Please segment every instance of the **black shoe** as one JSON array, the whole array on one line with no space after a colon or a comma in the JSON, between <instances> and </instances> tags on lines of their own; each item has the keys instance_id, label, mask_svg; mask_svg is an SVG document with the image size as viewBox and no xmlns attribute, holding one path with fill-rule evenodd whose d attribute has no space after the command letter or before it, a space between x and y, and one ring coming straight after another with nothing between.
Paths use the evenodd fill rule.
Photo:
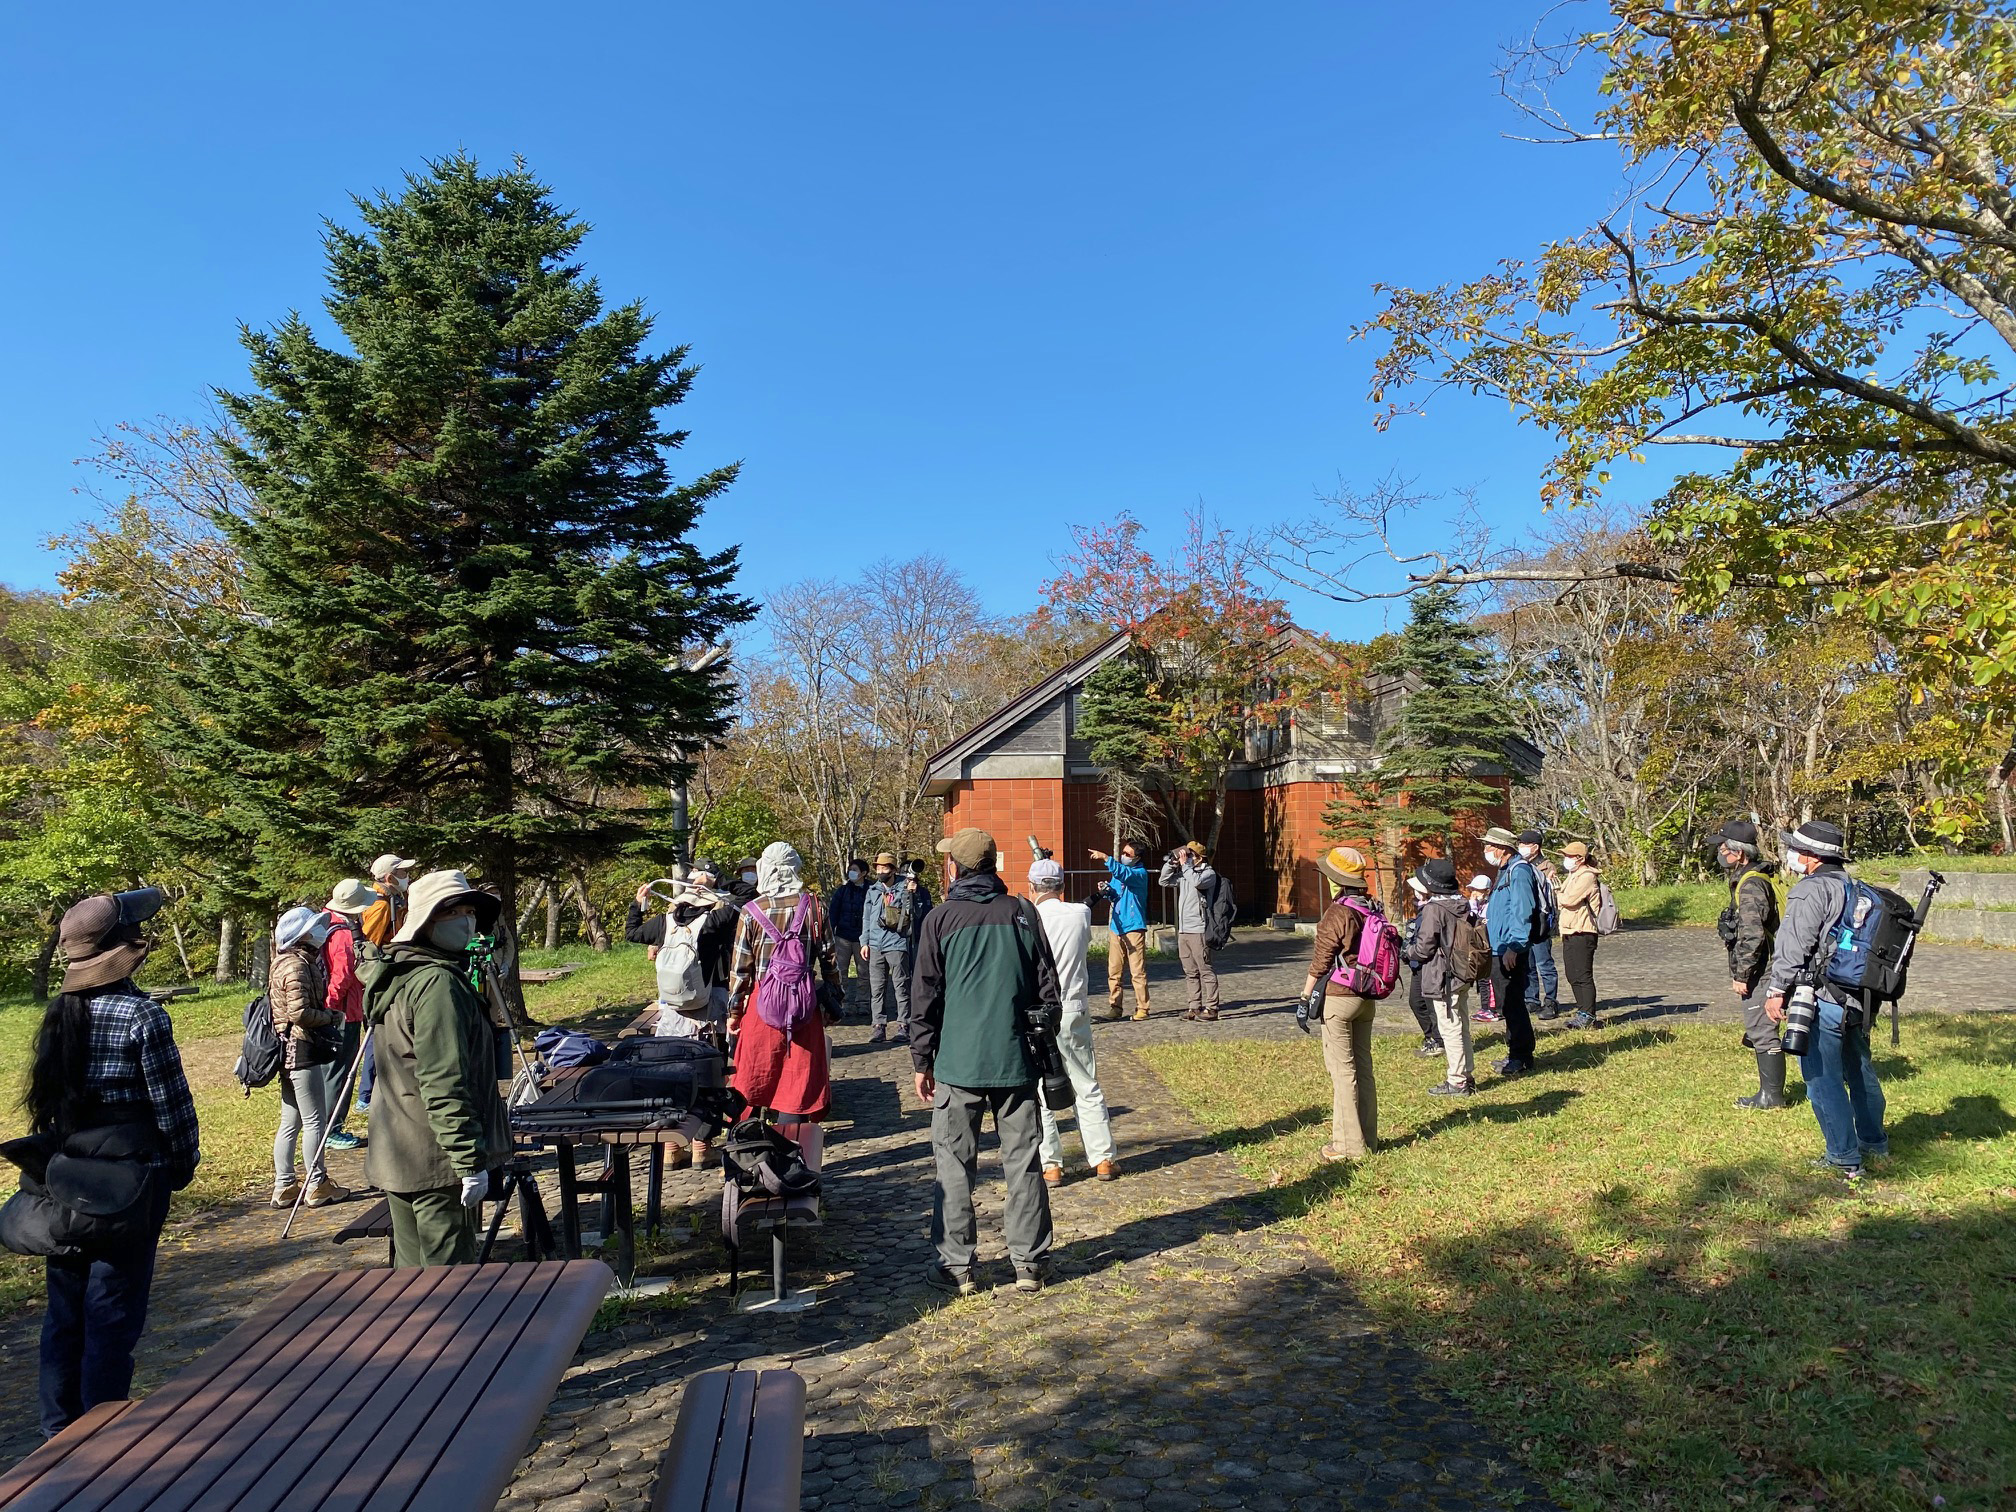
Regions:
<instances>
[{"instance_id":1,"label":"black shoe","mask_svg":"<svg viewBox=\"0 0 2016 1512\"><path fill-rule=\"evenodd\" d=\"M868 1043L873 1044L885 1043L887 1037L885 1027L877 1026L872 1031L868 1038Z\"/></svg>"},{"instance_id":2,"label":"black shoe","mask_svg":"<svg viewBox=\"0 0 2016 1512\"><path fill-rule=\"evenodd\" d=\"M1535 1067L1530 1060L1522 1060L1509 1057L1495 1064L1493 1068L1496 1073L1507 1078L1521 1076L1531 1073Z\"/></svg>"},{"instance_id":3,"label":"black shoe","mask_svg":"<svg viewBox=\"0 0 2016 1512\"><path fill-rule=\"evenodd\" d=\"M1425 1058L1433 1056L1442 1056L1445 1052L1441 1042L1428 1039L1424 1039L1414 1052L1417 1057Z\"/></svg>"},{"instance_id":4,"label":"black shoe","mask_svg":"<svg viewBox=\"0 0 2016 1512\"><path fill-rule=\"evenodd\" d=\"M1530 1014L1539 1021L1551 1022L1562 1017L1562 1010L1556 1005L1550 1005L1536 1009L1533 1005L1528 1004Z\"/></svg>"},{"instance_id":5,"label":"black shoe","mask_svg":"<svg viewBox=\"0 0 2016 1512\"><path fill-rule=\"evenodd\" d=\"M935 1263L927 1271L926 1282L936 1289L964 1297L977 1294L979 1288L971 1268L952 1269Z\"/></svg>"},{"instance_id":6,"label":"black shoe","mask_svg":"<svg viewBox=\"0 0 2016 1512\"><path fill-rule=\"evenodd\" d=\"M1599 1022L1595 1014L1578 1011L1569 1018L1569 1027L1580 1030L1588 1030L1598 1028Z\"/></svg>"},{"instance_id":7,"label":"black shoe","mask_svg":"<svg viewBox=\"0 0 2016 1512\"><path fill-rule=\"evenodd\" d=\"M1471 1084L1460 1084L1446 1081L1430 1089L1428 1095L1442 1097L1465 1097L1474 1095L1475 1087Z\"/></svg>"},{"instance_id":8,"label":"black shoe","mask_svg":"<svg viewBox=\"0 0 2016 1512\"><path fill-rule=\"evenodd\" d=\"M1015 1290L1024 1293L1038 1293L1043 1289L1045 1282L1043 1267L1039 1264L1033 1265L1015 1265Z\"/></svg>"}]
</instances>

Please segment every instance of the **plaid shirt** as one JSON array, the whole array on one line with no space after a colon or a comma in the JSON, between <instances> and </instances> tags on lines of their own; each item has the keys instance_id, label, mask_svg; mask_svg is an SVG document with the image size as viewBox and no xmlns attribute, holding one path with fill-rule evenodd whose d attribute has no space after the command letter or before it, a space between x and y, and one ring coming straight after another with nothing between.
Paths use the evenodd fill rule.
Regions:
<instances>
[{"instance_id":1,"label":"plaid shirt","mask_svg":"<svg viewBox=\"0 0 2016 1512\"><path fill-rule=\"evenodd\" d=\"M151 1121L159 1131L169 1166L180 1173L192 1172L200 1159L198 1121L166 1011L150 998L135 993L113 992L90 998L90 1051L86 1076L90 1089L109 1113L124 1115L135 1121Z\"/></svg>"},{"instance_id":2,"label":"plaid shirt","mask_svg":"<svg viewBox=\"0 0 2016 1512\"><path fill-rule=\"evenodd\" d=\"M775 945L769 934L747 915L746 907L738 911L729 987L730 1013L740 1014L746 1008L748 997L774 954ZM832 939L827 928L825 912L817 896L808 892L805 925L815 943L815 968L821 980L836 992L840 987L840 978ZM760 906L781 934L788 934L798 899L794 896L780 900L761 898L750 906Z\"/></svg>"}]
</instances>

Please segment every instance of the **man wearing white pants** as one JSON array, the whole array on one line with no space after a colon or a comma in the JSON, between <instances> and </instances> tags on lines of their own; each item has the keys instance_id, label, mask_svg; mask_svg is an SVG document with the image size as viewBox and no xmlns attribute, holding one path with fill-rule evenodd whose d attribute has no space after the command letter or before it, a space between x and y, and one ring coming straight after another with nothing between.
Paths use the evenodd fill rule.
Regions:
<instances>
[{"instance_id":1,"label":"man wearing white pants","mask_svg":"<svg viewBox=\"0 0 2016 1512\"><path fill-rule=\"evenodd\" d=\"M1421 982L1424 1000L1431 1006L1442 1033L1447 1070L1444 1082L1430 1089L1431 1095L1463 1097L1475 1092L1474 1059L1470 1020L1464 1015L1461 976L1463 934L1470 922L1469 905L1458 891L1454 865L1446 859L1432 859L1420 865L1415 877L1426 894L1409 963Z\"/></svg>"},{"instance_id":2,"label":"man wearing white pants","mask_svg":"<svg viewBox=\"0 0 2016 1512\"><path fill-rule=\"evenodd\" d=\"M1030 865L1029 889L1057 966L1063 1015L1056 1041L1075 1093L1076 1120L1087 1159L1100 1181L1116 1178L1115 1152L1104 1097L1098 1082L1090 1027L1087 953L1091 931L1090 907L1063 900L1064 871L1057 861L1043 857ZM1063 1182L1063 1154L1060 1130L1055 1116L1043 1106L1041 1153L1044 1180L1055 1187Z\"/></svg>"}]
</instances>

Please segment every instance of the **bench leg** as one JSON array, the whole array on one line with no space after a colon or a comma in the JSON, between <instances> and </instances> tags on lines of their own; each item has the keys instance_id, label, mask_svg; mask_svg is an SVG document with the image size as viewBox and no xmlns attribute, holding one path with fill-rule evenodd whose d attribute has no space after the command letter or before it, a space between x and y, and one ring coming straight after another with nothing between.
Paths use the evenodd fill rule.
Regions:
<instances>
[{"instance_id":1,"label":"bench leg","mask_svg":"<svg viewBox=\"0 0 2016 1512\"><path fill-rule=\"evenodd\" d=\"M780 1222L772 1226L772 1290L767 1294L753 1294L738 1303L739 1312L797 1312L807 1310L816 1304L817 1298L811 1290L791 1291L787 1289L785 1273L786 1239L788 1223Z\"/></svg>"},{"instance_id":2,"label":"bench leg","mask_svg":"<svg viewBox=\"0 0 2016 1512\"><path fill-rule=\"evenodd\" d=\"M579 1207L580 1198L574 1150L571 1140L563 1136L556 1147L561 1213L561 1239L564 1258L574 1261L582 1258Z\"/></svg>"},{"instance_id":3,"label":"bench leg","mask_svg":"<svg viewBox=\"0 0 2016 1512\"><path fill-rule=\"evenodd\" d=\"M666 1147L659 1142L649 1146L649 1160L647 1172L646 1211L646 1231L652 1237L658 1237L662 1224L662 1202Z\"/></svg>"},{"instance_id":4,"label":"bench leg","mask_svg":"<svg viewBox=\"0 0 2016 1512\"><path fill-rule=\"evenodd\" d=\"M624 1146L610 1146L611 1188L605 1195L605 1202L613 1204L616 1234L618 1241L616 1270L619 1277L627 1286L634 1278L635 1258L635 1225L631 1193L628 1148Z\"/></svg>"}]
</instances>

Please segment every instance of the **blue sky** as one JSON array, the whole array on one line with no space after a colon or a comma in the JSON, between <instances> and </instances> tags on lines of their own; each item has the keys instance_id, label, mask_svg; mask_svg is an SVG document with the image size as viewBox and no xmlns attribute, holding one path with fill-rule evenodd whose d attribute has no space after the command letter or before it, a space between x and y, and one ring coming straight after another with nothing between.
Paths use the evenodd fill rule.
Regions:
<instances>
[{"instance_id":1,"label":"blue sky","mask_svg":"<svg viewBox=\"0 0 2016 1512\"><path fill-rule=\"evenodd\" d=\"M585 257L611 299L640 297L705 369L679 421L693 432L683 472L742 458L743 479L702 528L706 543L744 542L748 591L930 549L960 565L996 612L1028 608L1072 525L1125 509L1168 528L1195 501L1236 526L1306 514L1318 489L1401 470L1432 488L1478 485L1490 517L1512 530L1532 523L1544 442L1492 404L1451 396L1381 436L1364 395L1372 350L1348 333L1372 309L1375 280L1428 283L1478 272L1600 215L1615 173L1604 159L1504 140L1519 125L1491 76L1500 47L1542 7L1460 0L1388 5L991 4L493 4L16 7L0 37L0 131L12 179L0 261L0 582L47 587L57 564L39 543L93 507L73 492L94 436L127 419L201 414L209 387L244 382L237 326L321 309L320 218L456 147L495 163L518 153L595 227ZM1377 629L1384 613L1300 606L1309 622L1347 634Z\"/></svg>"}]
</instances>

